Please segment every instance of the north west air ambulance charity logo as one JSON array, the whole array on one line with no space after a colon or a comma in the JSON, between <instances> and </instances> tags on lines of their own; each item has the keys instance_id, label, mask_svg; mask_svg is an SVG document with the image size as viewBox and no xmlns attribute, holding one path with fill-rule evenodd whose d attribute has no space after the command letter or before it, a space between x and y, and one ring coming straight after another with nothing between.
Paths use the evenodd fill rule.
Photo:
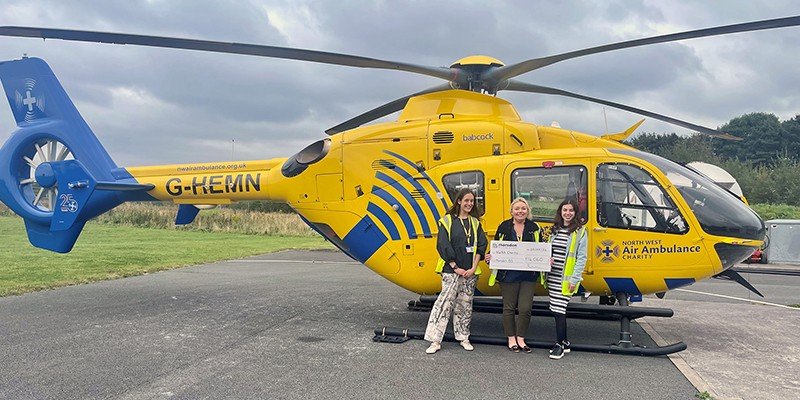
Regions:
<instances>
[{"instance_id":1,"label":"north west air ambulance charity logo","mask_svg":"<svg viewBox=\"0 0 800 400\"><path fill-rule=\"evenodd\" d=\"M619 246L615 245L614 241L610 240L603 240L600 245L596 246L595 252L595 256L599 258L601 262L606 263L614 262L614 258L619 256L620 252Z\"/></svg>"},{"instance_id":2,"label":"north west air ambulance charity logo","mask_svg":"<svg viewBox=\"0 0 800 400\"><path fill-rule=\"evenodd\" d=\"M22 92L15 90L15 105L20 112L24 112L24 116L23 118L25 122L30 122L44 115L45 105L45 96L40 90L36 90L36 80L29 78L23 79L23 85Z\"/></svg>"}]
</instances>

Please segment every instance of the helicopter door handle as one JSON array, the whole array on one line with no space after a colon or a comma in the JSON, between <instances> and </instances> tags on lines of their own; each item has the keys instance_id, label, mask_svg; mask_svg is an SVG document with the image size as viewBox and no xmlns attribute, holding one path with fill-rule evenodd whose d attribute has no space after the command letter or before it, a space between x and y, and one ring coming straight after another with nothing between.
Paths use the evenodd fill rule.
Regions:
<instances>
[{"instance_id":1,"label":"helicopter door handle","mask_svg":"<svg viewBox=\"0 0 800 400\"><path fill-rule=\"evenodd\" d=\"M604 232L608 230L607 228L603 227L594 227L593 230L595 232Z\"/></svg>"}]
</instances>

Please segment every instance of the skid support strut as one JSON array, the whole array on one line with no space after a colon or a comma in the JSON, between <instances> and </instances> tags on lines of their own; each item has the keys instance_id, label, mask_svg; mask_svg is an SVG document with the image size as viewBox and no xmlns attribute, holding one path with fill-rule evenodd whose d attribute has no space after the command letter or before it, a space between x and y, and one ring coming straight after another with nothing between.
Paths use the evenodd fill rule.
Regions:
<instances>
[{"instance_id":1,"label":"skid support strut","mask_svg":"<svg viewBox=\"0 0 800 400\"><path fill-rule=\"evenodd\" d=\"M626 315L622 315L620 319L620 339L617 346L624 348L629 348L633 346L632 341L632 336L630 326L630 317ZM620 307L630 307L628 299L627 294L622 292L617 292L615 296Z\"/></svg>"}]
</instances>

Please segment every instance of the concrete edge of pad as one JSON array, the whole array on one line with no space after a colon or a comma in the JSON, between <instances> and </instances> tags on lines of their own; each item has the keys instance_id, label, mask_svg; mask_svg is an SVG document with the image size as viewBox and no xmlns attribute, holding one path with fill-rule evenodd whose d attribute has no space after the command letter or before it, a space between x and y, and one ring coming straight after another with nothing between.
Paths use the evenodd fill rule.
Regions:
<instances>
[{"instance_id":1,"label":"concrete edge of pad","mask_svg":"<svg viewBox=\"0 0 800 400\"><path fill-rule=\"evenodd\" d=\"M667 356L675 366L696 389L700 393L706 392L715 399L723 400L717 393L710 384L703 379L683 358L679 352L667 355ZM664 346L669 344L663 338L649 323L646 317L636 321L658 346Z\"/></svg>"}]
</instances>

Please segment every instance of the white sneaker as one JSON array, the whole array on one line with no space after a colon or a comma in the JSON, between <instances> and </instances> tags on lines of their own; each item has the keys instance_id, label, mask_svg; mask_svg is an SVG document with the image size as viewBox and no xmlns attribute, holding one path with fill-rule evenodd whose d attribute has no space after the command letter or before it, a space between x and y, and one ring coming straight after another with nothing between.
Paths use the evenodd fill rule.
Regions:
<instances>
[{"instance_id":1,"label":"white sneaker","mask_svg":"<svg viewBox=\"0 0 800 400\"><path fill-rule=\"evenodd\" d=\"M474 349L473 345L468 341L470 340L464 340L460 342L460 343L463 348L468 351L473 351Z\"/></svg>"},{"instance_id":2,"label":"white sneaker","mask_svg":"<svg viewBox=\"0 0 800 400\"><path fill-rule=\"evenodd\" d=\"M432 342L425 352L428 354L433 354L440 350L441 349L441 345L440 343Z\"/></svg>"}]
</instances>

